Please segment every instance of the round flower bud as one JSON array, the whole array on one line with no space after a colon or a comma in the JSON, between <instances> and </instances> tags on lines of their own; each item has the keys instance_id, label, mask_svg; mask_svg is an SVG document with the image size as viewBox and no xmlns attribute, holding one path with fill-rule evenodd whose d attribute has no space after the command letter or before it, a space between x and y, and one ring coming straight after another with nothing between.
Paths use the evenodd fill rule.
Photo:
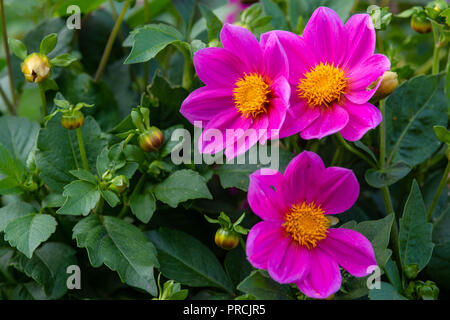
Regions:
<instances>
[{"instance_id":1,"label":"round flower bud","mask_svg":"<svg viewBox=\"0 0 450 320\"><path fill-rule=\"evenodd\" d=\"M427 15L423 12L418 12L420 13L413 14L411 18L411 28L415 31L419 33L427 33L431 32L432 28L431 22L427 19Z\"/></svg>"},{"instance_id":2,"label":"round flower bud","mask_svg":"<svg viewBox=\"0 0 450 320\"><path fill-rule=\"evenodd\" d=\"M391 94L398 86L399 84L398 77L397 73L389 71L386 71L383 75L381 82L381 83L374 96L375 100L380 100L385 98Z\"/></svg>"},{"instance_id":3,"label":"round flower bud","mask_svg":"<svg viewBox=\"0 0 450 320\"><path fill-rule=\"evenodd\" d=\"M229 250L233 249L237 247L239 243L239 236L235 231L227 230L223 228L219 228L221 229L218 229L215 235L215 241L216 245L224 249Z\"/></svg>"},{"instance_id":4,"label":"round flower bud","mask_svg":"<svg viewBox=\"0 0 450 320\"><path fill-rule=\"evenodd\" d=\"M164 136L162 132L158 128L154 127L151 127L151 128L142 133L138 138L138 143L141 149L146 152L154 152L158 150L163 144L164 140Z\"/></svg>"},{"instance_id":5,"label":"round flower bud","mask_svg":"<svg viewBox=\"0 0 450 320\"><path fill-rule=\"evenodd\" d=\"M33 82L38 83L48 78L51 72L51 68L48 57L44 55L37 53L32 53L26 58L22 64L22 71L25 77L28 82Z\"/></svg>"},{"instance_id":6,"label":"round flower bud","mask_svg":"<svg viewBox=\"0 0 450 320\"><path fill-rule=\"evenodd\" d=\"M129 180L126 176L122 175L118 176L117 176L112 180L110 185L109 188L110 189L120 194L121 193L125 191L129 186Z\"/></svg>"},{"instance_id":7,"label":"round flower bud","mask_svg":"<svg viewBox=\"0 0 450 320\"><path fill-rule=\"evenodd\" d=\"M83 125L84 121L84 116L82 112L80 111L76 111L72 112L68 112L63 114L61 118L61 123L63 127L69 130L72 130L77 129Z\"/></svg>"}]
</instances>

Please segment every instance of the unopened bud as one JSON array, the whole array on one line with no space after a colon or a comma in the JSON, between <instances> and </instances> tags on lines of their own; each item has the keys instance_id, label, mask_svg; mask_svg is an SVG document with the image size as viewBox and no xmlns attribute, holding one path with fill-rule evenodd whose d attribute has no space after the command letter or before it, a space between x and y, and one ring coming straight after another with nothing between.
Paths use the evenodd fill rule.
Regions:
<instances>
[{"instance_id":1,"label":"unopened bud","mask_svg":"<svg viewBox=\"0 0 450 320\"><path fill-rule=\"evenodd\" d=\"M129 186L129 180L126 176L120 175L121 176L117 176L112 180L110 185L109 188L114 191L120 194L121 193L125 191Z\"/></svg>"},{"instance_id":2,"label":"unopened bud","mask_svg":"<svg viewBox=\"0 0 450 320\"><path fill-rule=\"evenodd\" d=\"M33 82L38 83L48 78L51 72L51 68L48 57L44 55L37 53L32 53L26 58L22 64L22 71L25 77L28 82Z\"/></svg>"},{"instance_id":3,"label":"unopened bud","mask_svg":"<svg viewBox=\"0 0 450 320\"><path fill-rule=\"evenodd\" d=\"M138 138L138 143L141 149L146 152L154 152L158 150L163 144L164 140L164 136L162 132L158 128L154 127L149 127L151 128L142 133L141 134Z\"/></svg>"},{"instance_id":4,"label":"unopened bud","mask_svg":"<svg viewBox=\"0 0 450 320\"><path fill-rule=\"evenodd\" d=\"M84 121L84 116L82 112L78 110L76 111L63 113L62 117L61 118L61 125L65 128L69 130L74 130L79 128L83 125Z\"/></svg>"},{"instance_id":5,"label":"unopened bud","mask_svg":"<svg viewBox=\"0 0 450 320\"><path fill-rule=\"evenodd\" d=\"M387 71L383 74L382 78L381 83L376 92L374 96L375 101L376 100L380 100L385 98L391 94L398 86L399 84L398 77L397 73L389 71Z\"/></svg>"},{"instance_id":6,"label":"unopened bud","mask_svg":"<svg viewBox=\"0 0 450 320\"><path fill-rule=\"evenodd\" d=\"M427 15L423 12L418 12L420 13L413 14L411 18L411 28L415 31L419 33L427 33L431 32L432 28L431 22L428 20Z\"/></svg>"}]
</instances>

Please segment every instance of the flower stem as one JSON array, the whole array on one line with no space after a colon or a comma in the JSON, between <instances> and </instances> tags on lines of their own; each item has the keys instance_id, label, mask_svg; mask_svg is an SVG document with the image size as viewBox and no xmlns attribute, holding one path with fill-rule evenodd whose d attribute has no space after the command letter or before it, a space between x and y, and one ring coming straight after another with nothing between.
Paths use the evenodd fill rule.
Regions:
<instances>
[{"instance_id":1,"label":"flower stem","mask_svg":"<svg viewBox=\"0 0 450 320\"><path fill-rule=\"evenodd\" d=\"M439 73L440 51L441 47L440 46L439 37L437 29L433 24L432 28L433 32L434 42L433 61L432 74L437 74Z\"/></svg>"},{"instance_id":2,"label":"flower stem","mask_svg":"<svg viewBox=\"0 0 450 320\"><path fill-rule=\"evenodd\" d=\"M88 171L89 171L89 167L87 158L86 153L84 142L82 134L81 127L76 129L78 142L83 168Z\"/></svg>"},{"instance_id":3,"label":"flower stem","mask_svg":"<svg viewBox=\"0 0 450 320\"><path fill-rule=\"evenodd\" d=\"M353 147L345 141L343 137L338 133L337 135L336 135L339 142L341 143L343 147L357 156L368 163L371 166L375 168L377 168L377 166L375 163L362 153L360 151Z\"/></svg>"},{"instance_id":4,"label":"flower stem","mask_svg":"<svg viewBox=\"0 0 450 320\"><path fill-rule=\"evenodd\" d=\"M431 204L427 213L427 221L430 221L433 213L437 204L441 194L448 180L448 177L450 173L450 162L448 162L446 168L438 186L438 188L434 196Z\"/></svg>"},{"instance_id":5,"label":"flower stem","mask_svg":"<svg viewBox=\"0 0 450 320\"><path fill-rule=\"evenodd\" d=\"M105 68L115 40L121 25L126 12L131 2L131 0L127 0L124 5L122 10L117 20L116 21L112 31L109 37L99 65L95 75L94 81L97 82L99 81Z\"/></svg>"},{"instance_id":6,"label":"flower stem","mask_svg":"<svg viewBox=\"0 0 450 320\"><path fill-rule=\"evenodd\" d=\"M386 135L385 114L385 103L384 99L379 101L379 108L382 115L382 120L380 124L380 141L379 145L380 149L379 158L380 167L383 168L385 167L386 158Z\"/></svg>"},{"instance_id":7,"label":"flower stem","mask_svg":"<svg viewBox=\"0 0 450 320\"><path fill-rule=\"evenodd\" d=\"M47 103L45 93L45 89L41 83L38 83L38 87L40 95L41 101L41 108L42 118L44 119L47 115Z\"/></svg>"},{"instance_id":8,"label":"flower stem","mask_svg":"<svg viewBox=\"0 0 450 320\"><path fill-rule=\"evenodd\" d=\"M8 113L12 115L14 115L15 111L14 107L9 100L6 95L6 94L1 86L0 87L0 95L1 95L4 102L7 107Z\"/></svg>"},{"instance_id":9,"label":"flower stem","mask_svg":"<svg viewBox=\"0 0 450 320\"><path fill-rule=\"evenodd\" d=\"M5 49L5 56L7 64L8 74L12 101L14 106L16 106L17 102L15 93L12 69L10 52L9 47L7 32L6 20L5 18L4 1L0 0L0 13L2 22L3 38L3 42ZM15 115L15 109L13 108L9 110L11 114Z\"/></svg>"}]
</instances>

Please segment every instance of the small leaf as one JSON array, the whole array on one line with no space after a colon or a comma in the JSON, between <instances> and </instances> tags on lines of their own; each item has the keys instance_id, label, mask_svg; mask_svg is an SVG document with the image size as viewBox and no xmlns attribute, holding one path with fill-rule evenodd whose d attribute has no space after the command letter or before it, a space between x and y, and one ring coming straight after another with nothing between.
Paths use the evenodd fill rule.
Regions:
<instances>
[{"instance_id":1,"label":"small leaf","mask_svg":"<svg viewBox=\"0 0 450 320\"><path fill-rule=\"evenodd\" d=\"M260 271L254 271L237 286L238 290L248 294L250 294L261 300L292 300L293 298L290 292L290 289L288 285L283 285L276 282L270 278L262 275Z\"/></svg>"},{"instance_id":2,"label":"small leaf","mask_svg":"<svg viewBox=\"0 0 450 320\"><path fill-rule=\"evenodd\" d=\"M91 209L93 209L97 203L100 199L100 193L96 185L85 181L77 180L64 187L63 195L67 197L67 199L63 206L57 211L58 214L77 215L88 215Z\"/></svg>"},{"instance_id":3,"label":"small leaf","mask_svg":"<svg viewBox=\"0 0 450 320\"><path fill-rule=\"evenodd\" d=\"M222 23L220 19L207 7L203 5L200 4L199 7L202 14L206 21L206 24L208 32L208 40L211 41L217 39L219 39L220 32L222 28Z\"/></svg>"},{"instance_id":4,"label":"small leaf","mask_svg":"<svg viewBox=\"0 0 450 320\"><path fill-rule=\"evenodd\" d=\"M36 212L36 209L31 205L25 202L17 201L18 202L13 202L1 208L0 209L0 232L3 232L8 224L12 221L16 219L30 214Z\"/></svg>"},{"instance_id":5,"label":"small leaf","mask_svg":"<svg viewBox=\"0 0 450 320\"><path fill-rule=\"evenodd\" d=\"M156 199L152 192L147 192L142 194L137 193L133 193L130 198L130 207L132 212L138 219L144 223L148 223L153 215L153 214L156 209Z\"/></svg>"},{"instance_id":6,"label":"small leaf","mask_svg":"<svg viewBox=\"0 0 450 320\"><path fill-rule=\"evenodd\" d=\"M371 186L375 188L382 188L386 186L389 186L395 183L405 177L411 170L410 166L403 162L399 162L394 164L387 168L379 169L368 169L365 174L365 179L367 183Z\"/></svg>"},{"instance_id":7,"label":"small leaf","mask_svg":"<svg viewBox=\"0 0 450 320\"><path fill-rule=\"evenodd\" d=\"M93 184L97 184L97 178L93 174L86 170L82 169L76 169L78 170L73 170L69 171L72 175L76 177L80 180L81 180L92 183Z\"/></svg>"},{"instance_id":8,"label":"small leaf","mask_svg":"<svg viewBox=\"0 0 450 320\"><path fill-rule=\"evenodd\" d=\"M436 135L439 140L440 141L444 143L450 144L450 131L446 128L442 126L434 126L433 128Z\"/></svg>"},{"instance_id":9,"label":"small leaf","mask_svg":"<svg viewBox=\"0 0 450 320\"><path fill-rule=\"evenodd\" d=\"M77 60L78 59L68 53L64 53L64 54L58 56L50 60L50 64L53 66L62 67L66 67L73 63L73 62Z\"/></svg>"},{"instance_id":10,"label":"small leaf","mask_svg":"<svg viewBox=\"0 0 450 320\"><path fill-rule=\"evenodd\" d=\"M23 61L24 60L25 60L28 54L27 53L27 49L25 45L22 41L16 39L10 38L8 38L8 43L10 47L12 53L17 57Z\"/></svg>"},{"instance_id":11,"label":"small leaf","mask_svg":"<svg viewBox=\"0 0 450 320\"><path fill-rule=\"evenodd\" d=\"M51 52L55 48L57 43L58 37L56 33L53 33L48 35L43 38L40 44L40 53L44 55L46 55Z\"/></svg>"},{"instance_id":12,"label":"small leaf","mask_svg":"<svg viewBox=\"0 0 450 320\"><path fill-rule=\"evenodd\" d=\"M120 200L116 193L112 191L99 189L100 192L103 199L105 199L108 204L113 208L117 206L120 202Z\"/></svg>"}]
</instances>

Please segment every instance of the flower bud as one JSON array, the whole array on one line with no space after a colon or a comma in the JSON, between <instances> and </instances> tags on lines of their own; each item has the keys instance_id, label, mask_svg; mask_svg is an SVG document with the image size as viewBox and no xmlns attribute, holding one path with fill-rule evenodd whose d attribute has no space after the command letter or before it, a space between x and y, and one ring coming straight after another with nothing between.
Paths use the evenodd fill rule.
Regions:
<instances>
[{"instance_id":1,"label":"flower bud","mask_svg":"<svg viewBox=\"0 0 450 320\"><path fill-rule=\"evenodd\" d=\"M219 228L221 229L218 229L215 235L215 241L216 245L224 249L229 250L233 249L237 247L239 243L239 236L236 232L231 230L227 230L223 228Z\"/></svg>"},{"instance_id":2,"label":"flower bud","mask_svg":"<svg viewBox=\"0 0 450 320\"><path fill-rule=\"evenodd\" d=\"M399 84L398 77L397 73L389 71L386 71L383 75L381 82L381 83L374 96L374 99L379 100L383 99L390 95L398 86Z\"/></svg>"},{"instance_id":3,"label":"flower bud","mask_svg":"<svg viewBox=\"0 0 450 320\"><path fill-rule=\"evenodd\" d=\"M63 114L61 118L61 123L63 127L69 130L74 130L79 128L83 125L84 121L84 116L82 112L78 110L76 111L64 113Z\"/></svg>"},{"instance_id":4,"label":"flower bud","mask_svg":"<svg viewBox=\"0 0 450 320\"><path fill-rule=\"evenodd\" d=\"M419 33L427 33L431 32L432 28L431 22L428 20L427 16L424 12L420 12L412 15L411 20L411 28L415 31Z\"/></svg>"},{"instance_id":5,"label":"flower bud","mask_svg":"<svg viewBox=\"0 0 450 320\"><path fill-rule=\"evenodd\" d=\"M433 281L428 280L424 283L419 283L416 287L416 292L418 297L423 299L424 300L437 300L439 295L439 289Z\"/></svg>"},{"instance_id":6,"label":"flower bud","mask_svg":"<svg viewBox=\"0 0 450 320\"><path fill-rule=\"evenodd\" d=\"M407 278L410 279L415 279L420 271L419 266L416 264L409 264L404 268L404 272Z\"/></svg>"},{"instance_id":7,"label":"flower bud","mask_svg":"<svg viewBox=\"0 0 450 320\"><path fill-rule=\"evenodd\" d=\"M149 127L151 128L147 130L141 134L138 138L138 143L141 149L146 152L154 152L158 150L163 144L164 140L164 136L162 132L158 128L154 127Z\"/></svg>"},{"instance_id":8,"label":"flower bud","mask_svg":"<svg viewBox=\"0 0 450 320\"><path fill-rule=\"evenodd\" d=\"M120 194L121 193L125 191L129 186L129 180L126 176L120 175L121 176L117 176L112 180L110 185L109 188L110 189Z\"/></svg>"},{"instance_id":9,"label":"flower bud","mask_svg":"<svg viewBox=\"0 0 450 320\"><path fill-rule=\"evenodd\" d=\"M48 57L44 55L37 53L32 53L26 58L22 64L22 71L25 77L28 82L33 82L38 83L48 78L51 72L51 68Z\"/></svg>"}]
</instances>

